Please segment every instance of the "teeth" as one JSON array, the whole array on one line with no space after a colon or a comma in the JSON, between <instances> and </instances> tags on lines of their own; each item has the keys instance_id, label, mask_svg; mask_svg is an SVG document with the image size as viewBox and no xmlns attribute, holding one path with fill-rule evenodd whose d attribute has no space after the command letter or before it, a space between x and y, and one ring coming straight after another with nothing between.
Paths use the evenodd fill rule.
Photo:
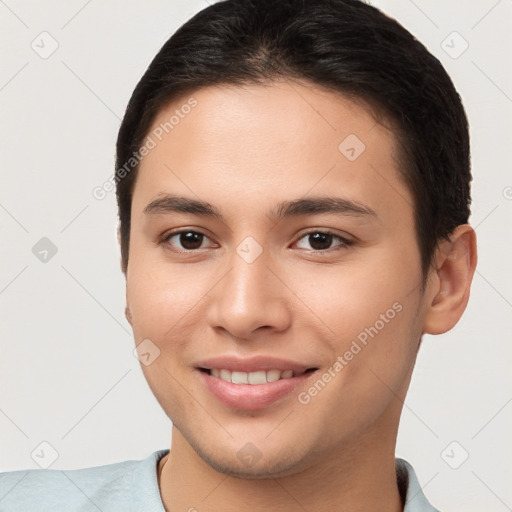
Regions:
<instances>
[{"instance_id":1,"label":"teeth","mask_svg":"<svg viewBox=\"0 0 512 512\"><path fill-rule=\"evenodd\" d=\"M217 377L227 382L238 384L249 384L253 385L262 384L269 382L274 382L281 379L290 378L294 376L293 370L287 370L283 371L275 369L266 371L265 370L250 372L232 371L224 369L210 369L210 375Z\"/></svg>"},{"instance_id":2,"label":"teeth","mask_svg":"<svg viewBox=\"0 0 512 512\"><path fill-rule=\"evenodd\" d=\"M281 374L282 372L278 370L271 370L266 373L267 382L273 382L278 380L281 378Z\"/></svg>"},{"instance_id":3,"label":"teeth","mask_svg":"<svg viewBox=\"0 0 512 512\"><path fill-rule=\"evenodd\" d=\"M231 382L237 384L249 384L248 380L249 374L245 372L235 371L234 370L231 374Z\"/></svg>"},{"instance_id":4,"label":"teeth","mask_svg":"<svg viewBox=\"0 0 512 512\"><path fill-rule=\"evenodd\" d=\"M253 372L247 373L248 379L248 383L253 385L258 384L263 384L267 382L267 378L266 373L265 371L255 371L257 372Z\"/></svg>"}]
</instances>

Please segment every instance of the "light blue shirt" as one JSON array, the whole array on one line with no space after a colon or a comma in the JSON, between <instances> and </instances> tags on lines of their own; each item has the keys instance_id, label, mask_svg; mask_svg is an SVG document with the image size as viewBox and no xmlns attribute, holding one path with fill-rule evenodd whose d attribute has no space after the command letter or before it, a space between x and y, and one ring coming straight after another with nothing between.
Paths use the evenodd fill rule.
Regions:
<instances>
[{"instance_id":1,"label":"light blue shirt","mask_svg":"<svg viewBox=\"0 0 512 512\"><path fill-rule=\"evenodd\" d=\"M157 472L158 461L169 452L168 448L154 452L144 460L131 460L100 466L74 470L34 469L0 473L0 512L165 512L158 487ZM405 505L404 512L440 512L429 503L420 486L414 470L407 461L397 458L396 463L400 493L405 496Z\"/></svg>"}]
</instances>

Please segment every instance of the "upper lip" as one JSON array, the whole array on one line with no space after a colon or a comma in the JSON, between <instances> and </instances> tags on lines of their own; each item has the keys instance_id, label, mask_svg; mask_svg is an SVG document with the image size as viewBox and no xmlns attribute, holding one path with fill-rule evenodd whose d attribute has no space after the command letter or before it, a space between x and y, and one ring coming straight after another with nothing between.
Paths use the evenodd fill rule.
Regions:
<instances>
[{"instance_id":1,"label":"upper lip","mask_svg":"<svg viewBox=\"0 0 512 512\"><path fill-rule=\"evenodd\" d=\"M265 356L256 356L248 358L239 358L231 356L220 356L203 360L197 364L197 368L208 369L224 369L232 371L237 371L248 372L277 369L281 371L292 370L296 373L303 372L311 368L318 368L313 364L304 364L290 360Z\"/></svg>"}]
</instances>

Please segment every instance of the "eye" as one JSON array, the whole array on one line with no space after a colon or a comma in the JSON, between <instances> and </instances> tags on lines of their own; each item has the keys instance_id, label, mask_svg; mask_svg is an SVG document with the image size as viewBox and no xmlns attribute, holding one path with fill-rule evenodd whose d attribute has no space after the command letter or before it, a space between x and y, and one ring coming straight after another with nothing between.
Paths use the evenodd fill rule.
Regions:
<instances>
[{"instance_id":1,"label":"eye","mask_svg":"<svg viewBox=\"0 0 512 512\"><path fill-rule=\"evenodd\" d=\"M178 248L178 252L192 251L204 248L203 244L205 240L209 240L204 234L194 231L188 230L181 231L164 235L164 236L161 242L172 246L174 251L175 244L178 243L182 246ZM176 239L174 243L171 240Z\"/></svg>"},{"instance_id":2,"label":"eye","mask_svg":"<svg viewBox=\"0 0 512 512\"><path fill-rule=\"evenodd\" d=\"M320 231L311 231L305 234L298 240L297 244L304 240L309 244L312 250L316 252L346 247L352 245L353 241L347 239L339 235L337 235L328 231ZM336 247L331 247L332 243L336 240L340 242ZM298 248L310 250L310 247L300 247Z\"/></svg>"},{"instance_id":3,"label":"eye","mask_svg":"<svg viewBox=\"0 0 512 512\"><path fill-rule=\"evenodd\" d=\"M347 247L353 244L354 242L337 234L326 231L316 230L303 234L295 244L301 249L311 250L317 252L340 249ZM181 252L194 251L208 247L206 242L210 239L202 233L191 230L183 230L177 232L165 234L162 238L161 243L168 245L177 252ZM340 242L333 247L332 244L336 241ZM311 247L299 245L305 243Z\"/></svg>"}]
</instances>

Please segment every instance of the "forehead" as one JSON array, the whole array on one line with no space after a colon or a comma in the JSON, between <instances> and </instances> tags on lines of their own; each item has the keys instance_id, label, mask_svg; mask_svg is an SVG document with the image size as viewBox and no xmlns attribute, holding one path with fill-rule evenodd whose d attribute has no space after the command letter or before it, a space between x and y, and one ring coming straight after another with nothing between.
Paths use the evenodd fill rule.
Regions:
<instances>
[{"instance_id":1,"label":"forehead","mask_svg":"<svg viewBox=\"0 0 512 512\"><path fill-rule=\"evenodd\" d=\"M170 103L160 110L147 134L155 144L140 164L134 198L143 197L146 202L162 192L178 192L203 197L215 197L222 202L237 199L247 205L277 198L281 199L327 192L347 196L351 199L371 198L377 208L401 198L402 208L411 208L412 201L408 191L399 176L395 153L395 135L376 120L370 109L341 95L310 84L283 81L257 85L223 85L201 88Z\"/></svg>"}]
</instances>

